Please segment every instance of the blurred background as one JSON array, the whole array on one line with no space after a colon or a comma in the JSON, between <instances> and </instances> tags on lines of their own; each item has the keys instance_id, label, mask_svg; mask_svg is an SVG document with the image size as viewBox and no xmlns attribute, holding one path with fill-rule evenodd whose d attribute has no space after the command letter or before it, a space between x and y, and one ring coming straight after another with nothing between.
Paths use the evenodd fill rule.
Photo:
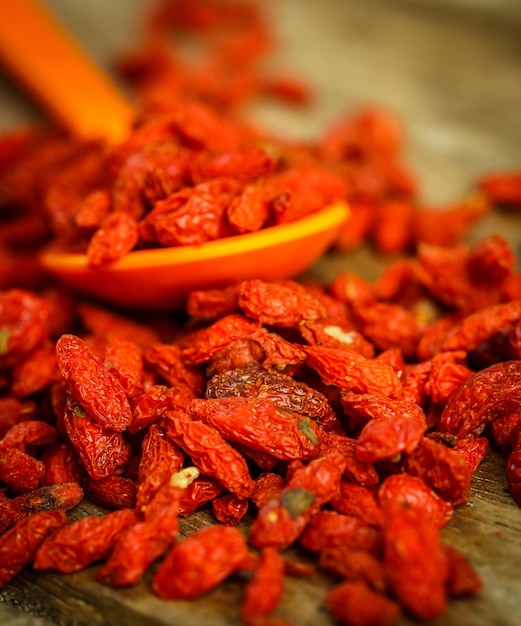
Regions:
<instances>
[{"instance_id":1,"label":"blurred background","mask_svg":"<svg viewBox=\"0 0 521 626\"><path fill-rule=\"evenodd\" d=\"M249 112L253 119L288 137L314 138L343 113L368 104L384 106L399 114L407 130L407 149L409 161L419 176L425 200L435 203L451 201L463 194L476 176L485 171L515 167L521 163L521 2L515 0L324 0L263 0L262 5L277 39L276 50L267 62L307 80L315 96L309 108L294 108L267 102L256 103ZM112 72L116 57L133 46L138 39L140 20L153 0L122 0L115 2L100 0L44 0L96 60ZM37 117L40 113L4 74L0 80L0 132Z\"/></svg>"}]
</instances>

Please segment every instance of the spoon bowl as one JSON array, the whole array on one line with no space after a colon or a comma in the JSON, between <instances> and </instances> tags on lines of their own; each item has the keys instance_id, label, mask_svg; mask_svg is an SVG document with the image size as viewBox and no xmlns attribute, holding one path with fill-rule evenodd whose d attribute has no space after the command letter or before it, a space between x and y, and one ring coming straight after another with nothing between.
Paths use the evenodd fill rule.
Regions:
<instances>
[{"instance_id":1,"label":"spoon bowl","mask_svg":"<svg viewBox=\"0 0 521 626\"><path fill-rule=\"evenodd\" d=\"M308 268L325 252L335 239L341 226L348 219L349 209L345 203L338 202L300 220L250 233L209 242L199 246L187 246L136 251L104 268L89 268L86 255L69 253L50 247L41 254L41 261L45 269L54 275L63 283L79 291L111 304L137 310L170 310L182 308L190 291L224 286L244 279L257 278L269 281L297 276Z\"/></svg>"}]
</instances>

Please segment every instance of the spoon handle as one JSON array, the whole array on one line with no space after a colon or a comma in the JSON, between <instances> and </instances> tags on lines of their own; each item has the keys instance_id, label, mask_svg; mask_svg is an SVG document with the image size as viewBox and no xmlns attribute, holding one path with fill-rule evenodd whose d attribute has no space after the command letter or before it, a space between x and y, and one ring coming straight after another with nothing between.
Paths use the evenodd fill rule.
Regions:
<instances>
[{"instance_id":1,"label":"spoon handle","mask_svg":"<svg viewBox=\"0 0 521 626\"><path fill-rule=\"evenodd\" d=\"M133 116L132 108L107 75L90 59L59 22L39 0L1 0L2 14L0 20L0 59L12 73L32 94L57 122L73 134L82 138L102 138L112 143L122 141L129 132Z\"/></svg>"}]
</instances>

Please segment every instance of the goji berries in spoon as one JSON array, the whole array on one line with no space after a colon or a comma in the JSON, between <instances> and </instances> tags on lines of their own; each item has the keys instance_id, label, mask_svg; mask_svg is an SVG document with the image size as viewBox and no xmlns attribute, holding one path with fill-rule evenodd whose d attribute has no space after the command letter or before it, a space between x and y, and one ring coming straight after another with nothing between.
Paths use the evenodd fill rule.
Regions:
<instances>
[{"instance_id":1,"label":"goji berries in spoon","mask_svg":"<svg viewBox=\"0 0 521 626\"><path fill-rule=\"evenodd\" d=\"M345 205L336 204L310 217L258 233L239 235L232 238L208 243L199 238L181 249L166 248L134 252L115 263L109 263L134 248L138 238L136 220L126 212L111 212L94 241L97 250L88 256L74 254L58 249L46 252L41 259L45 268L72 287L118 305L142 308L171 308L183 304L190 290L221 285L248 278L259 277L269 280L294 276L305 270L332 244L348 214ZM103 139L110 143L120 142L128 136L135 112L99 67L95 66L58 23L36 0L6 0L0 31L0 55L13 72L59 122L75 136L86 139ZM199 160L199 175L208 177L212 163ZM193 224L201 231L203 218L199 215ZM251 198L246 209L251 210ZM109 265L100 269L94 265Z\"/></svg>"}]
</instances>

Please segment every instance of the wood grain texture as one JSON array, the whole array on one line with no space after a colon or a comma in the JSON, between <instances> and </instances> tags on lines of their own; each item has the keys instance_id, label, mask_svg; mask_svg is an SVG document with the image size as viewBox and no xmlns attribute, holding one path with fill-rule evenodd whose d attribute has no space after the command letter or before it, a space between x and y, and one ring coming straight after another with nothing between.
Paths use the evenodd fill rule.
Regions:
<instances>
[{"instance_id":1,"label":"wood grain texture","mask_svg":"<svg viewBox=\"0 0 521 626\"><path fill-rule=\"evenodd\" d=\"M425 200L435 204L458 199L482 172L521 165L521 19L518 1L466 1L374 0L273 0L265 3L275 17L281 49L272 62L282 69L295 69L315 86L317 97L314 109L295 111L264 103L251 108L249 115L282 134L313 139L340 114L366 104L382 104L395 110L404 118L408 132L408 159L420 177ZM96 566L78 574L67 576L26 570L0 593L0 600L19 609L14 616L0 607L0 623L15 626L34 624L33 618L25 619L21 610L31 612L55 624L71 626L238 626L241 622L238 609L242 585L231 580L198 602L164 602L149 594L149 578L134 588L117 592L94 582ZM471 503L459 509L444 534L446 540L462 550L476 567L484 581L484 589L476 598L451 602L449 609L433 626L518 626L521 613L521 511L508 496L504 474L505 457L493 450L473 478ZM329 582L326 576L318 575L309 579L287 579L285 598L277 614L301 626L328 626L332 623L321 602ZM342 269L350 269L372 279L386 264L365 247L349 255L328 253L307 275L328 282ZM485 220L472 234L473 239L495 231L505 234L519 254L521 217L496 213ZM182 523L184 534L209 523L210 517L203 512ZM90 503L84 503L74 512L77 518L97 511ZM401 626L417 623L404 617ZM85 22L90 29L96 26L92 20ZM108 3L99 3L99 11Z\"/></svg>"}]
</instances>

